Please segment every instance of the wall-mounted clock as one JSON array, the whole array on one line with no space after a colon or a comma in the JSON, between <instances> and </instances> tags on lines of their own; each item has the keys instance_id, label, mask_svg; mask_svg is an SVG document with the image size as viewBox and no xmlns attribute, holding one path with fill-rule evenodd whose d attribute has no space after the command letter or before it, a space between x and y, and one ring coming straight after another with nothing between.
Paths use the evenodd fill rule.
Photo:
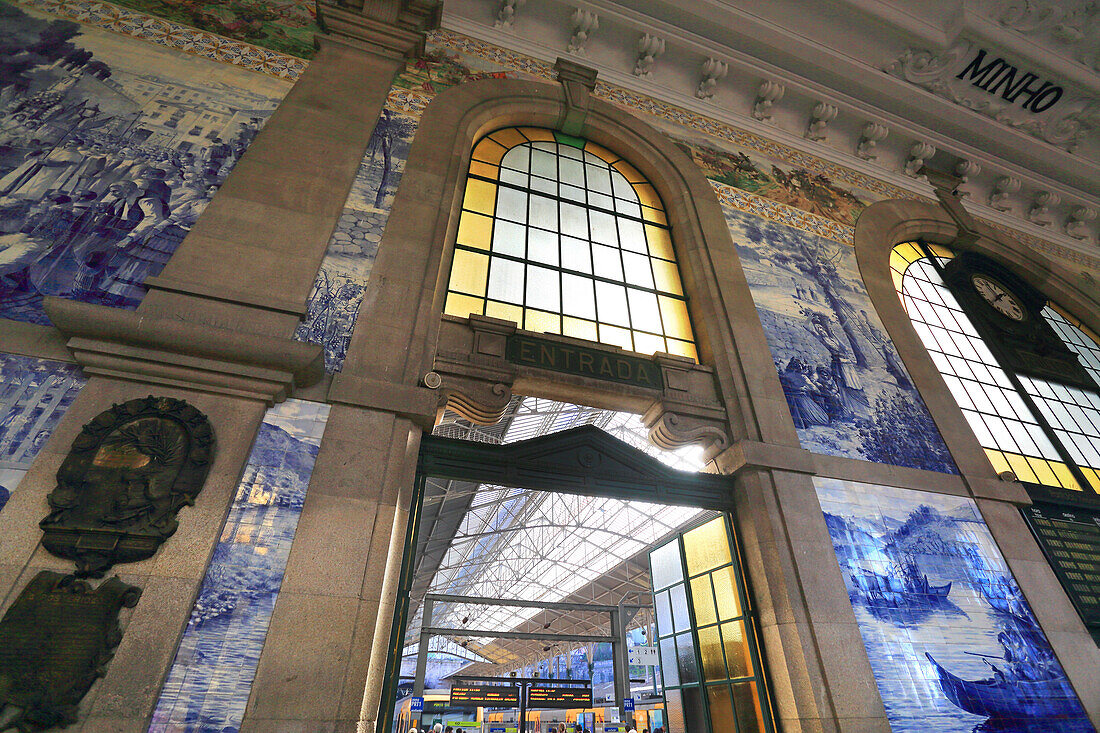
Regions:
<instances>
[{"instance_id":1,"label":"wall-mounted clock","mask_svg":"<svg viewBox=\"0 0 1100 733\"><path fill-rule=\"evenodd\" d=\"M1021 322L1027 318L1027 309L1019 297L1013 294L1008 287L989 275L976 273L971 275L971 283L980 296L995 310L1002 315L1014 321Z\"/></svg>"}]
</instances>

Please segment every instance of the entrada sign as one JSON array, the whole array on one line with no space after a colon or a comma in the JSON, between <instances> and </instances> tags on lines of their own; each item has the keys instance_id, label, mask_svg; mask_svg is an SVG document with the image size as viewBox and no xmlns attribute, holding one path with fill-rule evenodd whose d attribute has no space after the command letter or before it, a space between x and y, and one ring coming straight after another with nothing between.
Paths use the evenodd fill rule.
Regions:
<instances>
[{"instance_id":1,"label":"entrada sign","mask_svg":"<svg viewBox=\"0 0 1100 733\"><path fill-rule=\"evenodd\" d=\"M641 358L615 354L596 349L523 335L515 334L507 338L506 359L513 363L598 379L628 384L660 390L663 385L660 369L655 363Z\"/></svg>"},{"instance_id":2,"label":"entrada sign","mask_svg":"<svg viewBox=\"0 0 1100 733\"><path fill-rule=\"evenodd\" d=\"M1017 78L1018 68L998 57L984 64L987 53L984 49L978 49L977 54L955 78L969 80L972 85L991 94L1000 94L1003 99L1013 104L1022 97L1021 106L1026 110L1036 113L1044 112L1058 102L1063 94L1063 88L1050 82L1044 82L1039 86L1032 86L1039 81L1038 75L1027 71Z\"/></svg>"}]
</instances>

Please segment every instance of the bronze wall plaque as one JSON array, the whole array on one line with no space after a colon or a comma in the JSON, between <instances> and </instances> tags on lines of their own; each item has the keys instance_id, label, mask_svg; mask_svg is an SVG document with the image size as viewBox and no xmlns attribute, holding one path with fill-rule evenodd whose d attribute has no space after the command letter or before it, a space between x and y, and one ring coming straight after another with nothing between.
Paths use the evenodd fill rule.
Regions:
<instances>
[{"instance_id":1,"label":"bronze wall plaque","mask_svg":"<svg viewBox=\"0 0 1100 733\"><path fill-rule=\"evenodd\" d=\"M203 485L214 454L215 438L207 417L182 400L151 396L112 406L83 427L57 474L57 486L48 498L52 512L39 523L44 533L43 546L54 554L77 562L77 577L101 577L115 562L131 562L149 558L177 528L176 514L182 506L192 504Z\"/></svg>"},{"instance_id":2,"label":"bronze wall plaque","mask_svg":"<svg viewBox=\"0 0 1100 733\"><path fill-rule=\"evenodd\" d=\"M34 731L66 726L76 721L78 705L97 677L102 676L115 648L121 639L117 616L122 607L134 607L142 591L113 577L94 589L85 581L50 571L42 571L35 576L16 599L0 621L0 730Z\"/></svg>"}]
</instances>

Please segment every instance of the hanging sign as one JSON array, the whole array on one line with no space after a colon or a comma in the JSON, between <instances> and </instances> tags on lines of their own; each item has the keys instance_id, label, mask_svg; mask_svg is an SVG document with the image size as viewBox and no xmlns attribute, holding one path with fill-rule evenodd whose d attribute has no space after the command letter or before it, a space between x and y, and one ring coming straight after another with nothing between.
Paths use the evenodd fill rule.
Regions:
<instances>
[{"instance_id":1,"label":"hanging sign","mask_svg":"<svg viewBox=\"0 0 1100 733\"><path fill-rule=\"evenodd\" d=\"M522 334L515 334L507 337L506 358L511 363L596 379L655 389L663 389L663 382L659 366L650 360L637 357L617 354L609 351L539 338Z\"/></svg>"},{"instance_id":2,"label":"hanging sign","mask_svg":"<svg viewBox=\"0 0 1100 733\"><path fill-rule=\"evenodd\" d=\"M630 665L641 666L655 666L659 665L658 652L656 647L650 646L636 646L628 648L628 661Z\"/></svg>"},{"instance_id":3,"label":"hanging sign","mask_svg":"<svg viewBox=\"0 0 1100 733\"><path fill-rule=\"evenodd\" d=\"M410 712L423 712L424 706L424 697L411 697Z\"/></svg>"},{"instance_id":4,"label":"hanging sign","mask_svg":"<svg viewBox=\"0 0 1100 733\"><path fill-rule=\"evenodd\" d=\"M528 708L558 708L562 709L581 708L590 708L592 704L592 687L588 685L584 686L564 686L532 684L528 692Z\"/></svg>"},{"instance_id":5,"label":"hanging sign","mask_svg":"<svg viewBox=\"0 0 1100 733\"><path fill-rule=\"evenodd\" d=\"M1100 629L1100 512L1082 509L1041 504L1034 504L1022 511L1048 560L1087 626Z\"/></svg>"},{"instance_id":6,"label":"hanging sign","mask_svg":"<svg viewBox=\"0 0 1100 733\"><path fill-rule=\"evenodd\" d=\"M516 685L502 686L463 684L456 683L451 685L450 694L450 706L455 707L519 707L519 689Z\"/></svg>"}]
</instances>

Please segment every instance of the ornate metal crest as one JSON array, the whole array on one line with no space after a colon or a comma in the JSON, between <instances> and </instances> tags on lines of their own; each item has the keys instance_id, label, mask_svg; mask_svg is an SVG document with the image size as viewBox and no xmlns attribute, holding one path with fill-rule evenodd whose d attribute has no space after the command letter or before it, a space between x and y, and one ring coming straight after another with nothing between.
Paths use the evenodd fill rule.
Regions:
<instances>
[{"instance_id":1,"label":"ornate metal crest","mask_svg":"<svg viewBox=\"0 0 1100 733\"><path fill-rule=\"evenodd\" d=\"M54 554L77 562L77 577L99 577L116 562L131 562L149 558L177 528L176 514L183 505L191 505L203 485L213 457L215 438L206 416L182 400L151 396L112 406L83 427L57 474L58 485L48 498L52 512L39 523L44 532L43 545Z\"/></svg>"},{"instance_id":2,"label":"ornate metal crest","mask_svg":"<svg viewBox=\"0 0 1100 733\"><path fill-rule=\"evenodd\" d=\"M78 704L98 676L102 676L115 648L122 638L117 619L121 608L135 606L142 591L113 577L93 590L87 582L51 571L43 571L34 577L0 620L0 730L33 731L68 725L76 721Z\"/></svg>"}]
</instances>

